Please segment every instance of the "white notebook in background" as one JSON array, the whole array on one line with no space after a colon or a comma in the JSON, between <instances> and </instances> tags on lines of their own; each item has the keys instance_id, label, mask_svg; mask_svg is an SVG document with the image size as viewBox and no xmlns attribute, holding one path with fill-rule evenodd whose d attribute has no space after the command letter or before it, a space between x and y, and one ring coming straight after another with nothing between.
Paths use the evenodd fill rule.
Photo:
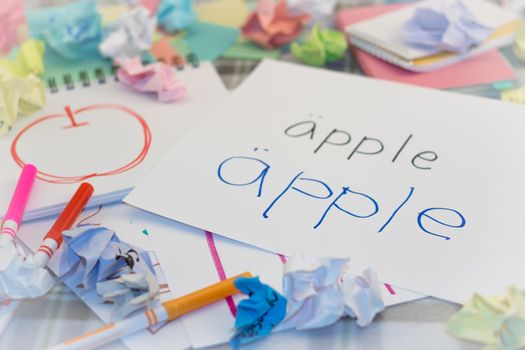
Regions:
<instances>
[{"instance_id":1,"label":"white notebook in background","mask_svg":"<svg viewBox=\"0 0 525 350\"><path fill-rule=\"evenodd\" d=\"M31 116L19 119L10 133L0 139L0 167L1 171L0 192L0 216L5 213L22 166L26 163L33 163L40 171L26 210L25 220L52 215L59 212L82 181L88 181L96 188L90 206L121 200L168 150L209 111L227 96L227 91L211 63L203 61L198 67L188 66L176 74L186 84L187 92L185 99L171 103L159 103L153 94L141 94L115 81L113 77L108 77L103 84L92 74L89 86L77 84L71 89L60 87L58 92L48 94L48 101L43 109ZM71 107L73 120L65 110L66 105Z\"/></svg>"},{"instance_id":2,"label":"white notebook in background","mask_svg":"<svg viewBox=\"0 0 525 350\"><path fill-rule=\"evenodd\" d=\"M477 20L487 26L495 29L491 35L483 44L473 48L464 54L458 54L431 49L419 48L407 45L401 38L401 29L403 24L413 17L416 8L426 6L423 1L396 11L348 26L345 30L349 36L352 44L373 55L391 63L411 71L431 71L455 63L483 52L510 44L513 40L517 21L516 15L484 0L462 0Z\"/></svg>"}]
</instances>

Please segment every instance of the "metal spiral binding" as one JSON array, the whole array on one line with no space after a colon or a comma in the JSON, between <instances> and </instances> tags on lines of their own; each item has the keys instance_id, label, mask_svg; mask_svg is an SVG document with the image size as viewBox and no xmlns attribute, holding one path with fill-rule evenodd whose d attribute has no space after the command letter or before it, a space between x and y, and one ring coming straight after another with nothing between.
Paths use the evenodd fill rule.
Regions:
<instances>
[{"instance_id":1,"label":"metal spiral binding","mask_svg":"<svg viewBox=\"0 0 525 350\"><path fill-rule=\"evenodd\" d=\"M111 75L115 81L118 81L117 70L118 72L118 66L112 66L110 71L106 71L106 69L102 67L95 68L91 74L92 80L90 77L90 72L87 70L82 70L78 72L78 86L84 88L90 87L92 84L97 83L101 85L105 84ZM197 54L191 53L186 55L185 63L181 56L173 56L170 64L180 71L186 69L184 68L190 66L193 68L198 68L200 64L200 61ZM62 80L66 90L75 90L75 81L71 73L67 73L62 76ZM51 77L47 79L47 83L50 93L54 94L59 92L59 88L55 77ZM151 61L145 60L141 63L146 64L152 63Z\"/></svg>"}]
</instances>

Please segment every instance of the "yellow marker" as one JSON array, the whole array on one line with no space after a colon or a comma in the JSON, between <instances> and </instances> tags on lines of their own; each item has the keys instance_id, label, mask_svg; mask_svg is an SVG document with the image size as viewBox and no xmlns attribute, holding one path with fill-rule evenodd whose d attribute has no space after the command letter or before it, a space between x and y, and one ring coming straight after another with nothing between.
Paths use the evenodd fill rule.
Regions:
<instances>
[{"instance_id":1,"label":"yellow marker","mask_svg":"<svg viewBox=\"0 0 525 350\"><path fill-rule=\"evenodd\" d=\"M239 293L234 284L234 280L239 277L249 277L253 276L248 272L246 272L176 299L170 300L164 303L159 307L155 309L150 309L144 312L115 323L111 323L97 330L72 339L48 349L49 350L92 349L100 346L119 338L156 325L165 321L171 321L183 315L224 299L229 296Z\"/></svg>"}]
</instances>

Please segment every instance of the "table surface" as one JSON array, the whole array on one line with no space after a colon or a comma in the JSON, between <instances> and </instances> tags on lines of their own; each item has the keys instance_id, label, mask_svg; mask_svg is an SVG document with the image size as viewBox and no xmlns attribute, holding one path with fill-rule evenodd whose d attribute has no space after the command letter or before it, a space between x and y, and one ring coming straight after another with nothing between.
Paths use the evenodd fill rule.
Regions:
<instances>
[{"instance_id":1,"label":"table surface","mask_svg":"<svg viewBox=\"0 0 525 350\"><path fill-rule=\"evenodd\" d=\"M459 309L458 305L428 297L424 299L387 308L367 328L359 328L351 319L345 319L331 326L319 330L287 332L280 333L243 347L245 349L288 349L292 348L311 349L448 349L482 349L479 345L457 340L446 333L445 328L447 320ZM51 293L40 299L26 301L20 305L14 318L0 338L0 349L43 349L73 337L98 328L103 324L91 310L66 287L62 284L54 288ZM258 64L254 61L228 60L221 59L214 64L228 89L234 89ZM516 70L518 87L525 82L525 63L519 61L513 55L510 48L501 50L509 62ZM344 61L329 68L359 75L359 68L350 55ZM482 88L461 89L459 92L495 98L494 91ZM38 7L67 2L66 0L26 0L27 7ZM346 0L344 6L354 6L374 2L369 0ZM119 340L100 349L127 349ZM229 345L222 345L211 349L229 349Z\"/></svg>"}]
</instances>

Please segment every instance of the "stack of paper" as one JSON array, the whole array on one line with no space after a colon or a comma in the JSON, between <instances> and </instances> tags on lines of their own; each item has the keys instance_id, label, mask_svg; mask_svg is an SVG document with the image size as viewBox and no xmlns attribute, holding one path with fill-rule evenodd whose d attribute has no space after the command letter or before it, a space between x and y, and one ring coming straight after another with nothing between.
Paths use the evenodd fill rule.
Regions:
<instances>
[{"instance_id":1,"label":"stack of paper","mask_svg":"<svg viewBox=\"0 0 525 350\"><path fill-rule=\"evenodd\" d=\"M424 1L404 7L396 11L348 26L345 31L349 34L352 44L369 53L386 61L410 71L424 72L433 70L447 66L489 50L510 44L512 42L517 24L517 16L513 13L502 9L495 5L483 0L463 0L465 5L472 13L476 20L494 30L487 40L480 45L472 48L464 53L452 53L433 48L418 47L406 44L402 38L402 25L413 17L416 8L427 6Z\"/></svg>"}]
</instances>

